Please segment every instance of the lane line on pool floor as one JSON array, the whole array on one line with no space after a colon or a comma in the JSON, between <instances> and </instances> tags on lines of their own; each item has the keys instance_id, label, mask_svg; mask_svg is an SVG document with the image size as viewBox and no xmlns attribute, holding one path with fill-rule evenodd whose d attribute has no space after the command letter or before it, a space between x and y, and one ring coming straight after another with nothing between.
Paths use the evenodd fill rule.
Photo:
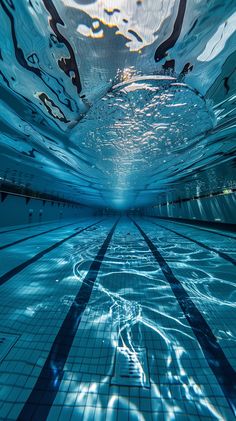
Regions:
<instances>
[{"instance_id":1,"label":"lane line on pool floor","mask_svg":"<svg viewBox=\"0 0 236 421\"><path fill-rule=\"evenodd\" d=\"M158 219L161 220L165 221L169 223L181 225L183 226L192 228L196 230L201 230L201 231L213 233L213 234L229 238L236 240L236 236L234 236L224 233L224 234L219 232L216 230L205 228L202 226L198 226L201 224L197 225L198 224L193 225L192 221L188 222L183 222L176 218L167 218L169 217L163 218L165 217L148 216L148 218ZM221 230L223 230L222 227Z\"/></svg>"},{"instance_id":2,"label":"lane line on pool floor","mask_svg":"<svg viewBox=\"0 0 236 421\"><path fill-rule=\"evenodd\" d=\"M155 222L149 221L151 223L162 228L175 234L187 240L192 242L201 247L209 251L216 253L220 257L236 266L236 260L227 254L216 249L208 246L201 242L197 240L195 240L170 228L168 228L160 224Z\"/></svg>"},{"instance_id":3,"label":"lane line on pool floor","mask_svg":"<svg viewBox=\"0 0 236 421\"><path fill-rule=\"evenodd\" d=\"M74 237L78 235L89 228L98 224L104 220L100 220L74 233L55 243L54 244L38 253L26 261L20 264L14 268L10 270L0 277L0 286L7 282L9 280L14 276L33 263L34 263L42 257L58 247L67 241Z\"/></svg>"},{"instance_id":4,"label":"lane line on pool floor","mask_svg":"<svg viewBox=\"0 0 236 421\"><path fill-rule=\"evenodd\" d=\"M51 349L37 380L16 421L29 421L33 419L42 421L46 420L58 391L63 378L64 371L64 366L68 357L73 341L79 327L81 319L89 300L99 271L105 255L119 220L119 218L113 226L102 245L93 261L71 306L62 324L52 345Z\"/></svg>"},{"instance_id":5,"label":"lane line on pool floor","mask_svg":"<svg viewBox=\"0 0 236 421\"><path fill-rule=\"evenodd\" d=\"M236 416L236 372L229 362L211 329L204 318L191 299L179 280L174 275L170 267L157 248L138 224L137 222L130 218L143 237L148 246L161 269L164 276L168 282L184 314L196 337L206 359L218 382L227 401L235 416Z\"/></svg>"},{"instance_id":6,"label":"lane line on pool floor","mask_svg":"<svg viewBox=\"0 0 236 421\"><path fill-rule=\"evenodd\" d=\"M50 224L54 224L59 222L56 220L50 220L52 221L43 222L36 224L22 226L18 228L14 228L9 230L8 228L8 230L0 231L0 234L3 234L17 231L26 229L31 228L33 228L46 225Z\"/></svg>"},{"instance_id":7,"label":"lane line on pool floor","mask_svg":"<svg viewBox=\"0 0 236 421\"><path fill-rule=\"evenodd\" d=\"M0 246L0 251L7 248L25 241L29 239L31 239L42 235L48 233L55 231L59 229L67 227L72 225L76 225L76 222L74 222L58 227L54 228L38 233L25 237L21 239L16 240L10 243L6 244L2 246Z\"/></svg>"}]
</instances>

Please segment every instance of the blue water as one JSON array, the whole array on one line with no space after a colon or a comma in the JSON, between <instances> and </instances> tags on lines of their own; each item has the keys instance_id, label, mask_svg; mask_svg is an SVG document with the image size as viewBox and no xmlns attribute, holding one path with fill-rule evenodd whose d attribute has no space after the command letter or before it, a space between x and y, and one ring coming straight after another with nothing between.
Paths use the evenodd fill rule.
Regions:
<instances>
[{"instance_id":1,"label":"blue water","mask_svg":"<svg viewBox=\"0 0 236 421\"><path fill-rule=\"evenodd\" d=\"M1 234L3 248L0 269L1 296L0 391L0 418L7 421L82 420L148 420L232 420L236 417L236 374L235 271L236 259L235 248L236 234L153 218L80 218L66 223L53 222L30 228L9 227L9 231Z\"/></svg>"},{"instance_id":2,"label":"blue water","mask_svg":"<svg viewBox=\"0 0 236 421\"><path fill-rule=\"evenodd\" d=\"M56 196L99 207L111 207L117 209L145 206L171 200L231 189L235 186L235 167L233 158L235 154L235 36L236 5L234 0L189 2L185 0L155 1L115 0L111 1L47 0L0 0L0 17L1 24L0 77L1 91L0 106L1 140L1 174L2 183Z\"/></svg>"},{"instance_id":3,"label":"blue water","mask_svg":"<svg viewBox=\"0 0 236 421\"><path fill-rule=\"evenodd\" d=\"M232 223L235 219L233 212L235 186L236 58L236 1L231 0L0 0L0 167L1 211L4 219L0 223L0 421L188 421L202 420L232 421L236 415L236 331L235 302L236 230ZM194 224L175 221L176 217L197 219ZM165 218L150 217L155 214Z\"/></svg>"}]
</instances>

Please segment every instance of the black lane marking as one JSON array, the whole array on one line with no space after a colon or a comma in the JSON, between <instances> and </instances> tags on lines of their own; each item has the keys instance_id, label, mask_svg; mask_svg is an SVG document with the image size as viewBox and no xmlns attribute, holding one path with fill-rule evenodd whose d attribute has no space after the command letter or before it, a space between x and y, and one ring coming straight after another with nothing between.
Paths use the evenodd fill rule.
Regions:
<instances>
[{"instance_id":1,"label":"black lane marking","mask_svg":"<svg viewBox=\"0 0 236 421\"><path fill-rule=\"evenodd\" d=\"M14 268L10 270L0 277L0 286L2 285L14 276L20 272L31 264L34 263L46 254L50 252L61 245L68 240L72 238L91 227L98 224L102 220L99 221L88 226L87 227L80 230L61 240L44 250L40 252L28 260L22 263Z\"/></svg>"},{"instance_id":2,"label":"black lane marking","mask_svg":"<svg viewBox=\"0 0 236 421\"><path fill-rule=\"evenodd\" d=\"M235 416L236 416L236 373L226 357L211 329L191 299L179 280L175 277L171 269L152 241L151 241L139 225L133 220L132 221L140 232L158 263L176 298L203 351L204 355L220 386Z\"/></svg>"},{"instance_id":3,"label":"black lane marking","mask_svg":"<svg viewBox=\"0 0 236 421\"><path fill-rule=\"evenodd\" d=\"M83 314L90 298L93 288L95 282L107 249L119 220L117 220L102 245L90 267L89 271L84 279L72 305L58 332L41 372L22 410L16 421L29 421L35 420L46 421L48 415L60 386L63 376L64 367Z\"/></svg>"},{"instance_id":4,"label":"black lane marking","mask_svg":"<svg viewBox=\"0 0 236 421\"><path fill-rule=\"evenodd\" d=\"M7 245L0 246L0 250L2 250L4 249L20 243L32 238L34 238L44 234L52 232L61 228L64 228L68 226L75 225L76 225L75 221L74 223L70 223L62 226L51 229L43 232L31 235L32 236L24 237L23 239L19 239L11 243L5 244Z\"/></svg>"},{"instance_id":5,"label":"black lane marking","mask_svg":"<svg viewBox=\"0 0 236 421\"><path fill-rule=\"evenodd\" d=\"M225 230L223 229L232 230L236 230L236 225L231 224L215 223L221 226L215 228L215 230L206 228L199 226L200 225L204 223L205 224L209 226L212 223L206 224L206 221L195 220L195 221L177 218L167 217L162 217L150 216L147 218L151 218L158 219L173 223L178 223L176 224L190 226L191 228L216 234L221 236L230 238L236 240L236 236L233 236L225 233L221 233L217 231L218 229Z\"/></svg>"},{"instance_id":6,"label":"black lane marking","mask_svg":"<svg viewBox=\"0 0 236 421\"><path fill-rule=\"evenodd\" d=\"M43 226L49 224L54 224L58 221L53 220L52 221L48 221L48 222L30 225L29 225L22 227L3 231L0 231L0 234L5 234L5 233L17 231L29 228L35 228L33 227Z\"/></svg>"},{"instance_id":7,"label":"black lane marking","mask_svg":"<svg viewBox=\"0 0 236 421\"><path fill-rule=\"evenodd\" d=\"M236 266L236 261L230 256L225 253L218 250L214 248L212 248L197 240L193 240L193 239L183 234L181 234L169 228L164 227L161 225L155 222L153 222L149 221L153 224L171 232L180 236L185 239L192 242L201 247L204 248L209 251L213 252L217 254L222 258L228 261L234 265Z\"/></svg>"}]
</instances>

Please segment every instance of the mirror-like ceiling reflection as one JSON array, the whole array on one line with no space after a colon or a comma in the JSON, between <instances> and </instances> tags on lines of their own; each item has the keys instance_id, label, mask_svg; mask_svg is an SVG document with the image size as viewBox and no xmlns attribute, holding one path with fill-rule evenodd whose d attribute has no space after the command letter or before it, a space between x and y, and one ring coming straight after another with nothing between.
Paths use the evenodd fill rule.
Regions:
<instances>
[{"instance_id":1,"label":"mirror-like ceiling reflection","mask_svg":"<svg viewBox=\"0 0 236 421\"><path fill-rule=\"evenodd\" d=\"M236 1L172 0L167 2L158 0L53 0L0 0L0 111L1 149L0 176L3 184L7 182L94 206L105 206L121 209L158 203L171 193L171 198L199 194L234 186L235 178L235 115Z\"/></svg>"}]
</instances>

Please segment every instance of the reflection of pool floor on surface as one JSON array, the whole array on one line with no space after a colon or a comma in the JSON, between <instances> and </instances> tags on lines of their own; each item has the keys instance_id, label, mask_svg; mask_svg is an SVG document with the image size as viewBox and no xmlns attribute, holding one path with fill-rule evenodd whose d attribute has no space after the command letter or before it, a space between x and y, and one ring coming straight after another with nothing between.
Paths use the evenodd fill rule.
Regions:
<instances>
[{"instance_id":1,"label":"reflection of pool floor on surface","mask_svg":"<svg viewBox=\"0 0 236 421\"><path fill-rule=\"evenodd\" d=\"M157 263L155 254L131 219L122 217L115 228L116 218L100 218L55 222L14 231L13 227L1 235L1 246L8 246L1 250L0 281L1 285L0 328L0 419L5 420L111 420L133 420L234 419L232 408L236 401L235 381L236 357L236 327L235 239L182 224L149 218L135 220L165 261ZM198 311L208 330L204 333L203 325L194 331L194 322L191 318ZM223 364L229 364L230 386L219 373ZM178 290L182 295L180 299L170 278L170 270L178 285ZM213 352L209 347L209 339L215 341Z\"/></svg>"}]
</instances>

